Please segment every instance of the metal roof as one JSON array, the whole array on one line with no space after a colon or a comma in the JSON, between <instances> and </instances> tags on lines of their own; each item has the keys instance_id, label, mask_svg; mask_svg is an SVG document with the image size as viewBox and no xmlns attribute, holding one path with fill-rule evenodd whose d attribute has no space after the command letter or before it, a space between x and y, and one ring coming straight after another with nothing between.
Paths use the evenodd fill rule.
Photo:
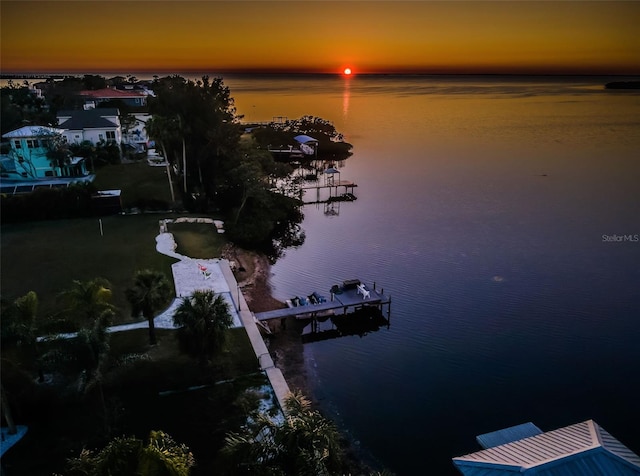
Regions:
<instances>
[{"instance_id":1,"label":"metal roof","mask_svg":"<svg viewBox=\"0 0 640 476\"><path fill-rule=\"evenodd\" d=\"M303 144L310 143L318 143L318 140L311 137L307 135L299 135L294 137L295 140Z\"/></svg>"},{"instance_id":2,"label":"metal roof","mask_svg":"<svg viewBox=\"0 0 640 476\"><path fill-rule=\"evenodd\" d=\"M64 130L45 126L24 126L20 128L6 133L1 136L4 138L13 139L33 137L41 137L45 136L49 134L61 134Z\"/></svg>"},{"instance_id":3,"label":"metal roof","mask_svg":"<svg viewBox=\"0 0 640 476\"><path fill-rule=\"evenodd\" d=\"M512 442L537 435L543 433L542 430L529 421L528 423L521 424L504 429L480 435L475 438L481 446L486 449Z\"/></svg>"},{"instance_id":4,"label":"metal roof","mask_svg":"<svg viewBox=\"0 0 640 476\"><path fill-rule=\"evenodd\" d=\"M615 476L640 475L640 457L634 453L592 420L587 421L473 453L452 459L454 463L464 476L492 476L516 473L540 476Z\"/></svg>"}]
</instances>

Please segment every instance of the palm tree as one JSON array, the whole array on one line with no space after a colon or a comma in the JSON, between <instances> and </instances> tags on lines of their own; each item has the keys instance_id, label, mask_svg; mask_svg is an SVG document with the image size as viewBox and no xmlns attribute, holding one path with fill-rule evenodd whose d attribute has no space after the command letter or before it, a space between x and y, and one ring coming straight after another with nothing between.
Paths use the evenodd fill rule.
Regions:
<instances>
[{"instance_id":1,"label":"palm tree","mask_svg":"<svg viewBox=\"0 0 640 476\"><path fill-rule=\"evenodd\" d=\"M289 395L285 403L286 416L284 422L280 423L273 420L264 414L259 415L253 424L246 427L240 432L227 435L223 452L236 467L242 467L252 474L270 474L328 475L339 473L342 458L339 442L339 433L334 424L312 408L309 400L298 392Z\"/></svg>"},{"instance_id":2,"label":"palm tree","mask_svg":"<svg viewBox=\"0 0 640 476\"><path fill-rule=\"evenodd\" d=\"M42 368L39 364L38 359L38 349L36 335L36 318L38 306L38 299L37 295L34 291L30 291L25 295L18 298L11 304L3 309L1 322L1 341L3 345L14 345L25 350L28 355L27 358L36 362L40 382L44 382L44 376Z\"/></svg>"},{"instance_id":3,"label":"palm tree","mask_svg":"<svg viewBox=\"0 0 640 476\"><path fill-rule=\"evenodd\" d=\"M73 356L84 370L84 392L87 396L92 390L96 390L103 418L105 434L110 434L110 428L109 417L103 387L103 376L108 366L110 345L110 335L107 328L113 316L112 310L106 309L94 321L92 325L81 329L69 349Z\"/></svg>"},{"instance_id":4,"label":"palm tree","mask_svg":"<svg viewBox=\"0 0 640 476\"><path fill-rule=\"evenodd\" d=\"M174 324L179 327L178 335L186 353L198 358L203 365L208 359L221 349L226 339L226 331L231 325L233 320L226 302L221 295L217 295L211 290L196 290L179 305L173 317Z\"/></svg>"},{"instance_id":5,"label":"palm tree","mask_svg":"<svg viewBox=\"0 0 640 476\"><path fill-rule=\"evenodd\" d=\"M63 291L59 296L66 304L68 313L72 316L80 317L82 323L95 320L106 310L114 311L115 307L111 303L112 296L111 285L108 280L101 278L97 278L85 282L74 280L71 287L67 290Z\"/></svg>"},{"instance_id":6,"label":"palm tree","mask_svg":"<svg viewBox=\"0 0 640 476\"><path fill-rule=\"evenodd\" d=\"M113 475L124 476L188 476L195 463L192 453L186 445L177 443L167 434L161 431L151 431L147 445L142 441L134 437L113 438L101 451L96 451L84 449L77 458L70 459L68 463L68 475L73 476L109 476Z\"/></svg>"},{"instance_id":7,"label":"palm tree","mask_svg":"<svg viewBox=\"0 0 640 476\"><path fill-rule=\"evenodd\" d=\"M155 331L154 319L156 312L166 304L171 293L171 286L165 274L161 272L147 269L136 272L134 279L134 285L125 292L127 298L131 304L133 312L138 315L141 312L148 321L149 325L149 337L150 345L155 345L157 342Z\"/></svg>"}]
</instances>

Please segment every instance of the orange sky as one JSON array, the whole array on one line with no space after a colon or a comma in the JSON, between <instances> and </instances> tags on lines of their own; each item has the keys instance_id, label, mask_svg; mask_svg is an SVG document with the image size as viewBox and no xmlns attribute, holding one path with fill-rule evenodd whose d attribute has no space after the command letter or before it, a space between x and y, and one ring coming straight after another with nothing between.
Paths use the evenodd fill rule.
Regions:
<instances>
[{"instance_id":1,"label":"orange sky","mask_svg":"<svg viewBox=\"0 0 640 476\"><path fill-rule=\"evenodd\" d=\"M232 1L54 1L1 0L1 72L172 72L205 71L218 72L272 70L334 72L349 64L357 72L502 73L569 73L640 74L640 2L634 1L439 1Z\"/></svg>"}]
</instances>

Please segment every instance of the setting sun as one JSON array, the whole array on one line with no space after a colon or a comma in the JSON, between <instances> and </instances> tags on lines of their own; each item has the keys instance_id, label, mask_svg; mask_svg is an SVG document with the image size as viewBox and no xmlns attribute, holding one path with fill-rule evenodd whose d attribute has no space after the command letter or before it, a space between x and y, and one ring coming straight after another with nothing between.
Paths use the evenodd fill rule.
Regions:
<instances>
[{"instance_id":1,"label":"setting sun","mask_svg":"<svg viewBox=\"0 0 640 476\"><path fill-rule=\"evenodd\" d=\"M347 76L352 74L352 72L351 68L348 68L348 67L343 70L344 75L348 75Z\"/></svg>"}]
</instances>

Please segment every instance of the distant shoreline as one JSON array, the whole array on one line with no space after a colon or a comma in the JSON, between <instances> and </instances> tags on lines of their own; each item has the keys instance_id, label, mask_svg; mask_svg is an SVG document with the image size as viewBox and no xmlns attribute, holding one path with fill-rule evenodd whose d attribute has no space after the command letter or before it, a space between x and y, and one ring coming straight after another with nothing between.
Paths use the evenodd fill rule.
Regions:
<instances>
[{"instance_id":1,"label":"distant shoreline","mask_svg":"<svg viewBox=\"0 0 640 476\"><path fill-rule=\"evenodd\" d=\"M341 77L343 73L337 72L256 71L165 71L137 71L124 73L120 71L86 71L84 72L58 72L44 73L40 72L6 73L0 74L0 79L4 80L27 79L42 80L51 79L61 79L79 77L86 75L95 75L107 77L130 75L141 77L162 77L176 74L186 76L198 76L207 75L212 76L261 77ZM630 74L609 74L603 73L591 74L529 73L479 73L413 72L358 72L352 77L414 77L418 76L431 77L509 77L517 78L534 77L563 78L638 78L638 75ZM613 81L616 83L637 82L633 81Z\"/></svg>"},{"instance_id":2,"label":"distant shoreline","mask_svg":"<svg viewBox=\"0 0 640 476\"><path fill-rule=\"evenodd\" d=\"M640 81L616 81L605 84L605 89L640 89Z\"/></svg>"}]
</instances>

